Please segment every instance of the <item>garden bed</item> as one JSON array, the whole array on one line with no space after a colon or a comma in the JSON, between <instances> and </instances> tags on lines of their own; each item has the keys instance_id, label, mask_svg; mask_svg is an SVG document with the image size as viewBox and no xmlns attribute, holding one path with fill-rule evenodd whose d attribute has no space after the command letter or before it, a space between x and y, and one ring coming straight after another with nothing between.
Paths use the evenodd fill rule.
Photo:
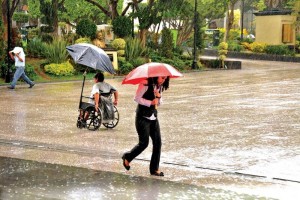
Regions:
<instances>
[{"instance_id":1,"label":"garden bed","mask_svg":"<svg viewBox=\"0 0 300 200\"><path fill-rule=\"evenodd\" d=\"M253 60L267 60L274 61L291 62L300 62L300 57L287 56L279 55L263 54L253 53L235 52L230 51L229 53L228 51L227 57L230 58L248 59ZM204 49L202 55L205 56L218 56L218 54L217 50L211 49Z\"/></svg>"},{"instance_id":2,"label":"garden bed","mask_svg":"<svg viewBox=\"0 0 300 200\"><path fill-rule=\"evenodd\" d=\"M211 58L200 58L200 61L204 67L214 69L220 69L222 68L221 61L219 59ZM242 62L240 61L229 60L225 60L225 64L226 68L224 69L241 69L242 67Z\"/></svg>"}]
</instances>

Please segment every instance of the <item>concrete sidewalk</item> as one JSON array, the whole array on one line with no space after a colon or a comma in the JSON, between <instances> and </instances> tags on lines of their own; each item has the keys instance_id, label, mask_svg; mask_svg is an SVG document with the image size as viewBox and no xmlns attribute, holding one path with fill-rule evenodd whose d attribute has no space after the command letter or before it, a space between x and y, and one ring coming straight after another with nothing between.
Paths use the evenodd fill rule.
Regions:
<instances>
[{"instance_id":1,"label":"concrete sidewalk","mask_svg":"<svg viewBox=\"0 0 300 200\"><path fill-rule=\"evenodd\" d=\"M135 110L136 104L132 101L137 86L127 85L121 85L121 78L105 80L118 88L120 95L119 109L120 119L118 126L111 130L101 127L99 131L93 132L76 128L77 111L81 86L81 81L75 82L40 84L29 90L26 85L19 86L14 90L9 90L5 87L0 87L1 98L0 103L0 156L85 168L92 170L117 173L129 177L141 177L190 185L191 187L208 188L207 199L214 199L215 190L221 190L220 199L226 194L234 194L228 199L243 199L246 195L255 198L261 197L279 199L292 199L300 194L300 173L298 169L300 164L300 121L300 64L279 62L242 60L242 70L221 70L186 73L183 78L171 80L170 87L163 95L164 103L159 109L159 118L161 127L163 143L161 161L161 169L167 175L163 178L150 177L148 170L151 153L151 146L131 163L131 170L126 172L122 165L121 155L137 143L137 136L134 125ZM88 95L92 86L92 81L87 81L84 93Z\"/></svg>"}]
</instances>

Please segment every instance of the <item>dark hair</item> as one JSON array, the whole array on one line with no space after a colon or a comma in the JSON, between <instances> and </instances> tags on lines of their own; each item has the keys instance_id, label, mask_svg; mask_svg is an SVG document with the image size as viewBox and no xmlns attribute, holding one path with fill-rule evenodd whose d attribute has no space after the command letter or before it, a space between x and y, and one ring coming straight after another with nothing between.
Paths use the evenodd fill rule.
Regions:
<instances>
[{"instance_id":1,"label":"dark hair","mask_svg":"<svg viewBox=\"0 0 300 200\"><path fill-rule=\"evenodd\" d=\"M102 72L99 72L94 76L95 80L96 78L98 82L103 82L104 80L104 76Z\"/></svg>"},{"instance_id":2,"label":"dark hair","mask_svg":"<svg viewBox=\"0 0 300 200\"><path fill-rule=\"evenodd\" d=\"M167 90L169 87L169 79L170 81L169 75L165 80L163 84L162 85L162 91ZM157 85L158 83L157 84L158 77L150 77L152 78L148 78L148 85Z\"/></svg>"}]
</instances>

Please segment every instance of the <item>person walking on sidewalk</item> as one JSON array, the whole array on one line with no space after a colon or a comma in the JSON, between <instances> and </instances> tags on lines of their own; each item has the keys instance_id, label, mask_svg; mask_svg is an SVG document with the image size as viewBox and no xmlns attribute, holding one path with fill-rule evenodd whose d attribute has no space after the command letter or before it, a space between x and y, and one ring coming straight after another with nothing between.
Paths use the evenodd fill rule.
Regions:
<instances>
[{"instance_id":1,"label":"person walking on sidewalk","mask_svg":"<svg viewBox=\"0 0 300 200\"><path fill-rule=\"evenodd\" d=\"M22 47L16 47L11 51L9 51L9 56L10 54L11 59L15 61L15 64L16 70L14 74L13 81L12 81L10 86L7 87L10 89L15 89L16 84L19 78L22 77L25 82L29 84L29 88L32 88L35 84L34 82L29 79L25 73L25 54Z\"/></svg>"},{"instance_id":2,"label":"person walking on sidewalk","mask_svg":"<svg viewBox=\"0 0 300 200\"><path fill-rule=\"evenodd\" d=\"M140 84L138 88L134 99L138 104L136 112L135 126L138 134L139 140L138 144L134 147L130 151L123 154L122 158L125 169L128 170L130 169L130 162L141 153L146 149L149 143L149 137L152 139L153 147L149 170L151 175L158 176L164 176L164 173L159 170L159 166L161 151L161 136L159 122L157 116L157 106L162 103L161 95L163 91L168 89L169 85L169 77L155 77L151 78L148 78L146 82Z\"/></svg>"}]
</instances>

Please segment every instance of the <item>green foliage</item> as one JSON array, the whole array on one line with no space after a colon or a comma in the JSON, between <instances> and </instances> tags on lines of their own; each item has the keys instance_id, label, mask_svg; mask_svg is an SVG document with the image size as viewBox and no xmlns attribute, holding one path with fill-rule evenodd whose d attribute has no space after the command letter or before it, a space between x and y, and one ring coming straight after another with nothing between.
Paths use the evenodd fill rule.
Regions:
<instances>
[{"instance_id":1,"label":"green foliage","mask_svg":"<svg viewBox=\"0 0 300 200\"><path fill-rule=\"evenodd\" d=\"M20 23L24 23L28 22L29 18L29 14L27 14L23 12L15 12L13 15L13 20Z\"/></svg>"},{"instance_id":2,"label":"green foliage","mask_svg":"<svg viewBox=\"0 0 300 200\"><path fill-rule=\"evenodd\" d=\"M163 57L172 58L173 56L173 50L172 52L174 44L173 43L173 39L172 34L170 30L166 28L165 27L162 31L162 40L159 51L160 53Z\"/></svg>"},{"instance_id":3,"label":"green foliage","mask_svg":"<svg viewBox=\"0 0 300 200\"><path fill-rule=\"evenodd\" d=\"M265 53L269 54L280 55L292 55L292 53L287 45L266 45L265 49Z\"/></svg>"},{"instance_id":4,"label":"green foliage","mask_svg":"<svg viewBox=\"0 0 300 200\"><path fill-rule=\"evenodd\" d=\"M41 0L39 1L40 5L40 11L43 15L41 17L41 21L42 23L48 25L43 27L41 27L41 31L44 32L49 33L54 30L55 22L57 20L58 10L58 1Z\"/></svg>"},{"instance_id":5,"label":"green foliage","mask_svg":"<svg viewBox=\"0 0 300 200\"><path fill-rule=\"evenodd\" d=\"M132 31L132 23L131 19L125 16L117 16L112 22L112 29L115 35L116 34L118 37L123 38L131 35Z\"/></svg>"},{"instance_id":6,"label":"green foliage","mask_svg":"<svg viewBox=\"0 0 300 200\"><path fill-rule=\"evenodd\" d=\"M131 63L124 60L125 61L119 61L119 74L123 75L128 74L132 69L133 71L134 67Z\"/></svg>"},{"instance_id":7,"label":"green foliage","mask_svg":"<svg viewBox=\"0 0 300 200\"><path fill-rule=\"evenodd\" d=\"M141 30L144 29L148 29L151 25L156 24L157 24L162 20L162 16L160 15L159 14L159 1L154 1L154 3L150 4L143 4L140 6L138 11L137 9L133 16L134 17L139 19L139 27Z\"/></svg>"},{"instance_id":8,"label":"green foliage","mask_svg":"<svg viewBox=\"0 0 300 200\"><path fill-rule=\"evenodd\" d=\"M125 50L118 50L117 52L118 56L124 56L125 54Z\"/></svg>"},{"instance_id":9,"label":"green foliage","mask_svg":"<svg viewBox=\"0 0 300 200\"><path fill-rule=\"evenodd\" d=\"M171 59L163 57L156 52L155 53L154 51L149 54L149 58L150 58L152 62L160 62L169 64L175 67L176 69L181 70L191 69L192 64L193 60L190 58L184 57L184 59L180 58L182 57L178 55L176 55ZM199 64L198 66L200 66Z\"/></svg>"},{"instance_id":10,"label":"green foliage","mask_svg":"<svg viewBox=\"0 0 300 200\"><path fill-rule=\"evenodd\" d=\"M129 62L135 67L137 67L147 62L145 58L143 57L138 57L134 59Z\"/></svg>"},{"instance_id":11,"label":"green foliage","mask_svg":"<svg viewBox=\"0 0 300 200\"><path fill-rule=\"evenodd\" d=\"M52 35L48 34L42 34L41 37L42 42L51 43L53 42L53 38Z\"/></svg>"},{"instance_id":12,"label":"green foliage","mask_svg":"<svg viewBox=\"0 0 300 200\"><path fill-rule=\"evenodd\" d=\"M265 50L266 44L257 42L254 42L250 44L250 48L252 52L259 53L263 53Z\"/></svg>"},{"instance_id":13,"label":"green foliage","mask_svg":"<svg viewBox=\"0 0 300 200\"><path fill-rule=\"evenodd\" d=\"M60 64L54 63L49 64L44 66L45 72L53 75L60 76L69 76L74 74L74 68L72 64L68 61L67 62L61 63Z\"/></svg>"},{"instance_id":14,"label":"green foliage","mask_svg":"<svg viewBox=\"0 0 300 200\"><path fill-rule=\"evenodd\" d=\"M68 56L67 49L66 51L66 46L67 46L65 41L56 39L50 44L47 44L46 47L45 55L48 63L56 63L58 64L66 61Z\"/></svg>"},{"instance_id":15,"label":"green foliage","mask_svg":"<svg viewBox=\"0 0 300 200\"><path fill-rule=\"evenodd\" d=\"M3 77L4 78L6 74L8 67L6 62L4 61L6 60L0 60L0 73L1 77Z\"/></svg>"},{"instance_id":16,"label":"green foliage","mask_svg":"<svg viewBox=\"0 0 300 200\"><path fill-rule=\"evenodd\" d=\"M118 39L114 39L111 43L111 46L116 49L119 50L124 50L126 45L126 41L125 40L121 38L116 38Z\"/></svg>"},{"instance_id":17,"label":"green foliage","mask_svg":"<svg viewBox=\"0 0 300 200\"><path fill-rule=\"evenodd\" d=\"M133 60L145 54L147 50L147 49L143 47L140 40L136 38L132 39L128 39L126 42L125 49L125 56L126 60L131 62Z\"/></svg>"},{"instance_id":18,"label":"green foliage","mask_svg":"<svg viewBox=\"0 0 300 200\"><path fill-rule=\"evenodd\" d=\"M77 34L76 34L69 32L68 34L64 35L64 39L67 43L68 44L74 44L77 38ZM90 42L86 42L89 43L92 41L89 39Z\"/></svg>"},{"instance_id":19,"label":"green foliage","mask_svg":"<svg viewBox=\"0 0 300 200\"><path fill-rule=\"evenodd\" d=\"M84 19L80 21L76 27L76 33L82 37L88 37L92 39L95 38L96 33L97 29L96 25L91 20L87 19Z\"/></svg>"},{"instance_id":20,"label":"green foliage","mask_svg":"<svg viewBox=\"0 0 300 200\"><path fill-rule=\"evenodd\" d=\"M40 29L42 33L50 33L54 32L54 27L52 26L41 26Z\"/></svg>"},{"instance_id":21,"label":"green foliage","mask_svg":"<svg viewBox=\"0 0 300 200\"><path fill-rule=\"evenodd\" d=\"M226 56L228 52L228 44L225 42L221 42L218 47L219 60L221 61L223 69L224 67L225 69L225 64L224 62L226 58Z\"/></svg>"},{"instance_id":22,"label":"green foliage","mask_svg":"<svg viewBox=\"0 0 300 200\"><path fill-rule=\"evenodd\" d=\"M32 80L35 80L37 76L37 75L34 70L34 66L30 65L31 64L26 64L25 71L26 75Z\"/></svg>"},{"instance_id":23,"label":"green foliage","mask_svg":"<svg viewBox=\"0 0 300 200\"><path fill-rule=\"evenodd\" d=\"M82 37L84 38L78 38L75 42L75 44L82 43L91 43L91 39L86 37Z\"/></svg>"},{"instance_id":24,"label":"green foliage","mask_svg":"<svg viewBox=\"0 0 300 200\"><path fill-rule=\"evenodd\" d=\"M239 43L231 41L229 42L228 43L228 50L230 51L241 52L243 49L243 45L242 47Z\"/></svg>"},{"instance_id":25,"label":"green foliage","mask_svg":"<svg viewBox=\"0 0 300 200\"><path fill-rule=\"evenodd\" d=\"M46 46L47 45L40 40L42 39L36 38L32 40L29 40L29 41L27 45L27 55L31 57L40 58L44 58L45 56Z\"/></svg>"},{"instance_id":26,"label":"green foliage","mask_svg":"<svg viewBox=\"0 0 300 200\"><path fill-rule=\"evenodd\" d=\"M3 60L5 56L4 50L5 48L4 42L1 38L0 43L0 60ZM4 33L4 29L2 20L0 17L0 34L2 37Z\"/></svg>"},{"instance_id":27,"label":"green foliage","mask_svg":"<svg viewBox=\"0 0 300 200\"><path fill-rule=\"evenodd\" d=\"M28 40L32 40L39 37L40 33L40 29L38 28L32 28L28 30L28 37L27 35Z\"/></svg>"}]
</instances>

